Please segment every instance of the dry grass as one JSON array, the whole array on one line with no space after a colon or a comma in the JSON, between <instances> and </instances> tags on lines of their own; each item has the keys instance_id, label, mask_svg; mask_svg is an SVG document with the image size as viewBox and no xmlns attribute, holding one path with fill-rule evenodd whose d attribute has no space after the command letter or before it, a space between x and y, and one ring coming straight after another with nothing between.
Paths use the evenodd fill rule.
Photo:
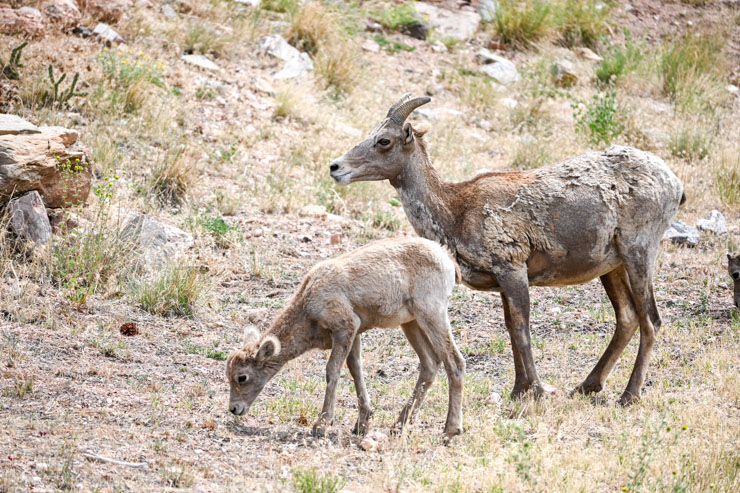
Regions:
<instances>
[{"instance_id":1,"label":"dry grass","mask_svg":"<svg viewBox=\"0 0 740 493\"><path fill-rule=\"evenodd\" d=\"M57 34L28 44L19 89L25 99L11 109L39 124L56 124L78 129L94 163L96 187L119 175L108 202L109 220L96 223L99 197L76 212L100 228L84 228L54 240L65 249L33 257L14 251L0 226L0 340L1 490L320 490L343 486L353 491L738 491L740 315L731 309L731 285L726 273L725 240L708 237L693 251L664 244L657 266L656 295L664 320L640 404L625 410L614 403L628 379L637 350L637 337L631 343L599 396L570 398L566 393L586 375L608 343L615 322L610 303L596 281L583 286L532 290L532 341L540 375L562 391L549 401L512 401L513 365L499 297L458 287L450 311L456 338L467 358L464 434L445 446L441 434L446 408L446 380L441 372L416 423L380 452L363 452L349 432L356 418L355 391L346 373L340 383L336 422L327 440L312 439L309 430L323 399L325 355L315 351L287 364L243 419L229 415L223 357L239 344L244 323L255 309L266 309L265 327L313 264L379 238L413 233L392 187L383 182L337 187L328 176L328 163L360 141L384 116L390 103L406 91L432 94L435 113L425 138L435 166L447 180L464 180L482 170L537 167L594 148L577 134L571 101L589 101L602 89L592 76L598 65L578 58L562 45L587 43L608 18L596 16L592 2L502 2L502 16L527 8L527 15L502 17L510 45L537 49L508 52L526 80L503 88L477 73L473 55L486 41L482 37L444 53L393 32L388 41L414 44L414 52L367 53L356 48L365 38L362 21L377 5L269 0L256 10L227 1L195 2L192 13L168 20L157 10L133 10L115 28L127 38L127 50L103 50L95 40ZM703 28L698 21L691 41L625 43L606 55L605 73L616 75L616 97L629 108L628 129L615 141L648 144L682 178L689 199L676 218L692 225L711 208L720 208L732 229L740 216L737 104L725 95L723 55L712 49L694 57ZM365 370L374 410L373 428L387 433L413 387L418 361L398 329L363 335ZM114 242L118 219L130 211L154 213L194 233L194 248L152 277L130 271L131 252ZM316 73L267 95L256 88L257 77L268 80L282 63L256 54L255 39L278 31L312 51ZM44 106L39 100L45 69L52 61L69 74L79 70L90 94L63 108ZM580 79L567 90L553 87L548 71L553 59L573 59ZM202 72L181 62L188 38L192 50L219 57L221 72ZM106 458L149 464L141 469L85 460L88 449ZM197 97L205 77L222 84L212 97ZM53 274L52 265L78 265L69 277ZM648 140L649 129L672 136L664 145ZM135 321L140 335L125 337L119 327ZM555 15L565 5L572 5L572 21ZM0 46L16 46L17 40L0 34ZM326 216L307 206L318 205L341 217ZM64 58L52 57L59 46L69 47ZM717 22L713 5L702 13ZM537 22L536 6L549 12Z\"/></svg>"}]
</instances>

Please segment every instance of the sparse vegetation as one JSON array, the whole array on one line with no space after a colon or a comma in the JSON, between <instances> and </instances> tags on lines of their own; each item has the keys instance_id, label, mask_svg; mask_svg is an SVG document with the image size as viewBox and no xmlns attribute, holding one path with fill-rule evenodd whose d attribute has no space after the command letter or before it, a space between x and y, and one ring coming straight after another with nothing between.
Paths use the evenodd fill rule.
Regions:
<instances>
[{"instance_id":1,"label":"sparse vegetation","mask_svg":"<svg viewBox=\"0 0 740 493\"><path fill-rule=\"evenodd\" d=\"M573 108L577 131L585 135L591 143L595 145L602 144L607 145L622 134L624 130L624 116L623 109L619 107L616 98L616 93L614 89L609 89L602 94L596 94L589 103L573 103Z\"/></svg>"},{"instance_id":2,"label":"sparse vegetation","mask_svg":"<svg viewBox=\"0 0 740 493\"><path fill-rule=\"evenodd\" d=\"M613 491L740 492L737 355L740 350L740 311L734 309L725 253L737 248L740 211L740 128L736 98L727 85L738 85L736 40L740 17L723 1L675 0L653 17L639 1L630 13L626 1L500 0L498 17L468 41L454 41L433 30L425 42L405 35L418 18L405 0L360 2L263 0L258 8L230 0L168 2L178 15L167 18L160 8L130 9L113 27L127 43L105 47L100 40L45 22L46 33L31 37L0 33L0 112L16 114L38 126L60 126L76 131L90 166L59 162L70 178L91 170L93 191L85 204L53 212L54 235L46 247L22 249L9 228L7 197L0 197L0 491L294 490L299 491ZM440 371L416 423L399 436L388 434L398 409L413 391L416 359L400 331L371 331L362 335L364 367L373 407L372 430L389 436L378 451L363 451L350 433L357 417L354 386L343 370L333 433L321 441L310 436L310 425L320 411L325 382L325 354L316 351L287 364L246 416L234 418L226 407L224 357L241 344L247 322L264 331L313 265L376 239L414 234L396 192L384 181L337 186L328 175L329 163L370 133L391 102L407 90L434 100L409 121L417 130L427 127L426 147L441 178L464 181L481 172L540 168L568 156L623 143L646 149L663 159L683 181L688 199L675 218L693 226L713 208L726 215L728 236L704 235L697 249L663 243L656 267L655 293L663 320L641 402L628 410L614 406L638 350L636 336L597 397L568 397L609 342L616 315L598 282L554 290L532 289L532 346L541 379L560 388L550 400L512 400L512 354L500 298L457 285L449 314L455 337L466 354L464 433L445 445L437 432L447 405L447 380ZM125 218L145 213L193 234L193 246L161 265L119 237ZM315 69L293 80L273 80L285 61L257 51L260 38L277 33L311 56ZM475 54L484 47L515 63L524 80L506 86L480 73ZM577 81L567 88L554 85L549 68L561 58L573 63ZM212 58L221 69L208 72L180 59L191 52ZM49 63L60 95L71 88L89 95L54 104ZM81 458L86 453L146 467L120 466ZM369 38L381 45L381 55L359 48ZM94 27L92 12L79 1L85 26ZM10 1L11 8L35 4L46 19L45 3ZM582 44L604 58L597 62Z\"/></svg>"},{"instance_id":3,"label":"sparse vegetation","mask_svg":"<svg viewBox=\"0 0 740 493\"><path fill-rule=\"evenodd\" d=\"M132 281L129 291L132 298L145 310L153 314L168 317L187 317L191 319L194 315L196 306L206 291L206 284L205 280L197 267L179 264L170 264L152 278Z\"/></svg>"}]
</instances>

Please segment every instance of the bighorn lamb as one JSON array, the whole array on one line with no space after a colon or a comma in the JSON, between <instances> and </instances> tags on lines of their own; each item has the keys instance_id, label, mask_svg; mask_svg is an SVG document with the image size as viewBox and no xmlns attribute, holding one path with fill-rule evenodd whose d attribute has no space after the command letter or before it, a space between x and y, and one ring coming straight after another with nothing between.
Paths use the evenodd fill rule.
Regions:
<instances>
[{"instance_id":1,"label":"bighorn lamb","mask_svg":"<svg viewBox=\"0 0 740 493\"><path fill-rule=\"evenodd\" d=\"M359 416L353 432L364 435L371 412L370 402L363 378L360 334L373 327L390 328L400 326L420 360L420 373L412 395L395 424L401 427L414 417L437 373L440 363L444 364L449 383L449 404L445 432L449 438L462 432L462 399L465 362L454 342L447 314L448 299L460 274L449 255L439 244L420 238L377 241L336 258L319 263L309 271L298 290L264 334L251 333L242 349L231 354L227 362L226 372L230 387L230 411L237 415L245 414L268 381L289 361L311 349L331 349L326 369L327 386L322 412L313 427L314 436L323 436L334 417L336 387L345 359L355 384L358 399Z\"/></svg>"},{"instance_id":2,"label":"bighorn lamb","mask_svg":"<svg viewBox=\"0 0 740 493\"><path fill-rule=\"evenodd\" d=\"M524 172L482 173L463 183L445 183L431 165L422 134L404 121L414 109L430 101L428 97L412 98L407 94L391 107L385 119L363 141L330 164L330 174L338 184L388 179L398 192L409 221L419 235L440 242L453 252L462 272L463 283L477 290L500 291L515 364L514 397L532 389L537 396L556 390L539 379L532 354L529 327L529 286L559 286L583 283L599 276L613 305L617 320L615 334L595 368L575 391L585 393L601 391L606 378L640 324L640 345L633 372L619 403L626 404L638 400L656 333L661 323L653 292L653 271L660 240L683 199L683 185L659 157L628 147L611 146L607 151L574 157L553 166Z\"/></svg>"},{"instance_id":3,"label":"bighorn lamb","mask_svg":"<svg viewBox=\"0 0 740 493\"><path fill-rule=\"evenodd\" d=\"M740 308L740 253L733 256L728 253L728 270L729 274L732 278L734 283L734 303L735 307Z\"/></svg>"}]
</instances>

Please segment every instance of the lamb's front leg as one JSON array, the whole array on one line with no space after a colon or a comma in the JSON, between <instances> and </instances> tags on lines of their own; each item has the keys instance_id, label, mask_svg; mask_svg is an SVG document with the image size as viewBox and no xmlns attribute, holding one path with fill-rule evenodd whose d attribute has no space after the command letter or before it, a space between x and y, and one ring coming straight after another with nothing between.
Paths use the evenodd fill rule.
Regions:
<instances>
[{"instance_id":1,"label":"lamb's front leg","mask_svg":"<svg viewBox=\"0 0 740 493\"><path fill-rule=\"evenodd\" d=\"M368 422L372 412L369 396L365 385L363 372L361 348L361 338L359 333L354 338L347 361L347 365L355 384L358 401L359 416L352 433L362 436L366 434L368 426Z\"/></svg>"},{"instance_id":2,"label":"lamb's front leg","mask_svg":"<svg viewBox=\"0 0 740 493\"><path fill-rule=\"evenodd\" d=\"M348 356L355 334L354 330L349 329L347 330L337 330L332 333L332 350L326 366L326 378L327 384L325 396L321 414L316 422L313 426L313 435L317 437L324 437L326 433L326 429L333 422L335 410L336 394L336 388L340 375L341 369Z\"/></svg>"}]
</instances>

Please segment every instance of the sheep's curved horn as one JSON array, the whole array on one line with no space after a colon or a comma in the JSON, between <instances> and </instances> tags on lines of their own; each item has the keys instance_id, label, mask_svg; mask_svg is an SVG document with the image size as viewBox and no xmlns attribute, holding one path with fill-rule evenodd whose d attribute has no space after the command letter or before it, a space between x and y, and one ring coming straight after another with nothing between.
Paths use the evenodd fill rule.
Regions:
<instances>
[{"instance_id":1,"label":"sheep's curved horn","mask_svg":"<svg viewBox=\"0 0 740 493\"><path fill-rule=\"evenodd\" d=\"M388 116L392 122L398 125L402 125L403 123L413 110L431 101L430 97L424 96L408 100L404 102L393 111L393 113Z\"/></svg>"},{"instance_id":2,"label":"sheep's curved horn","mask_svg":"<svg viewBox=\"0 0 740 493\"><path fill-rule=\"evenodd\" d=\"M398 107L409 99L410 99L412 94L411 92L408 92L404 94L389 108L386 118L390 118L392 114L396 111Z\"/></svg>"}]
</instances>

